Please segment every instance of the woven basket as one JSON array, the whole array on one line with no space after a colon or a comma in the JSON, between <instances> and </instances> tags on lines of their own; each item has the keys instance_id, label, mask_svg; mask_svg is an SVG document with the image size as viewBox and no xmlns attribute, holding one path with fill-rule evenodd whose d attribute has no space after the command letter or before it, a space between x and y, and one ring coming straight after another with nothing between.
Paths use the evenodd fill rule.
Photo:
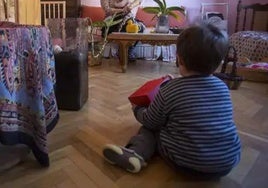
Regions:
<instances>
[{"instance_id":1,"label":"woven basket","mask_svg":"<svg viewBox=\"0 0 268 188\"><path fill-rule=\"evenodd\" d=\"M237 75L237 54L235 48L232 46L230 46L228 50L228 52L223 64L222 65L220 73L214 73L214 77L215 76L219 78L223 81L225 82L229 89L233 90L238 89L244 79L241 76ZM232 65L231 72L226 72L226 69L229 62L230 64L230 62L234 63Z\"/></svg>"}]
</instances>

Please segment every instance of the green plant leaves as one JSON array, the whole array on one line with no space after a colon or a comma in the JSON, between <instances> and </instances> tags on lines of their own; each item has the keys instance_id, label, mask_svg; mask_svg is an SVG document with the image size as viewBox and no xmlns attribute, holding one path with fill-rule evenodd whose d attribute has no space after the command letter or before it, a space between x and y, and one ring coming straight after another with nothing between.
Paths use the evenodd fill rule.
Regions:
<instances>
[{"instance_id":1,"label":"green plant leaves","mask_svg":"<svg viewBox=\"0 0 268 188\"><path fill-rule=\"evenodd\" d=\"M109 17L102 21L97 21L91 22L93 21L89 18L91 28L90 33L89 40L90 38L91 46L92 46L91 51L91 57L96 59L97 58L103 53L105 47L108 42L107 38L110 27L111 27L122 22L123 19L117 19L123 16L120 14L114 14L113 16ZM94 26L96 28L104 28L104 35L102 40L100 44L100 42L98 42L98 46L95 46L94 39L94 33L93 35L94 28L93 30ZM95 47L96 48L98 52L96 55L95 51Z\"/></svg>"},{"instance_id":2,"label":"green plant leaves","mask_svg":"<svg viewBox=\"0 0 268 188\"><path fill-rule=\"evenodd\" d=\"M151 14L155 14L158 18L161 15L168 15L173 17L178 20L182 19L181 18L181 15L178 14L177 11L181 13L185 16L186 14L185 9L183 7L175 6L167 7L166 2L165 0L152 0L157 3L158 7L148 6L150 7L145 7L144 6L143 11Z\"/></svg>"},{"instance_id":3,"label":"green plant leaves","mask_svg":"<svg viewBox=\"0 0 268 188\"><path fill-rule=\"evenodd\" d=\"M144 7L143 10L148 13L155 14L159 14L157 13L161 12L160 8L158 7Z\"/></svg>"},{"instance_id":4,"label":"green plant leaves","mask_svg":"<svg viewBox=\"0 0 268 188\"><path fill-rule=\"evenodd\" d=\"M184 15L185 15L185 9L181 7L173 6L172 7L168 7L167 9L169 12L178 11Z\"/></svg>"},{"instance_id":5,"label":"green plant leaves","mask_svg":"<svg viewBox=\"0 0 268 188\"><path fill-rule=\"evenodd\" d=\"M154 0L154 3L155 1L158 5L162 13L164 14L166 8L166 4L165 0L161 1L162 0Z\"/></svg>"},{"instance_id":6,"label":"green plant leaves","mask_svg":"<svg viewBox=\"0 0 268 188\"><path fill-rule=\"evenodd\" d=\"M105 27L106 26L104 22L102 21L94 21L96 22L92 22L91 26L94 27Z\"/></svg>"}]
</instances>

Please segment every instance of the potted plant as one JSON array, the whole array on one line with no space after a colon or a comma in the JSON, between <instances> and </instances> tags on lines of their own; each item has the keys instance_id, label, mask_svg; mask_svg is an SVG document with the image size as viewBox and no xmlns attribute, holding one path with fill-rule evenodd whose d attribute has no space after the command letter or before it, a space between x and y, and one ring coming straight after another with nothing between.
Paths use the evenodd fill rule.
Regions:
<instances>
[{"instance_id":1,"label":"potted plant","mask_svg":"<svg viewBox=\"0 0 268 188\"><path fill-rule=\"evenodd\" d=\"M102 55L106 45L108 42L108 40L107 39L110 27L111 27L122 22L122 19L115 19L121 16L119 15L121 14L115 14L110 17L109 17L102 21L98 21L92 22L93 21L89 18L90 27L89 38L89 42L91 47L90 50L91 50L90 55L90 65L92 66L101 64L101 59L100 59ZM94 38L94 36L97 36L93 33L97 30L101 30L101 28L104 28L103 38L99 35L98 37L99 39Z\"/></svg>"},{"instance_id":2,"label":"potted plant","mask_svg":"<svg viewBox=\"0 0 268 188\"><path fill-rule=\"evenodd\" d=\"M166 33L169 32L169 24L168 17L171 16L175 18L175 19L179 21L181 17L179 13L178 15L178 12L182 13L184 16L186 13L186 12L184 7L176 6L167 7L166 0L152 0L159 6L154 6L144 7L143 10L148 13L152 14L156 14L155 15L153 18L153 19L157 17L158 19L156 25L156 32L162 33Z\"/></svg>"}]
</instances>

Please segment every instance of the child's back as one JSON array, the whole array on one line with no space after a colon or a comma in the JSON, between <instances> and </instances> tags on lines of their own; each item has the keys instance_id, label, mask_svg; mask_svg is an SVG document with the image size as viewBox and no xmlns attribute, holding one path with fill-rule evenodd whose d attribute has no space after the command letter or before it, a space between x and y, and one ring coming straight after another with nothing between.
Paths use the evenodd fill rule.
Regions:
<instances>
[{"instance_id":1,"label":"child's back","mask_svg":"<svg viewBox=\"0 0 268 188\"><path fill-rule=\"evenodd\" d=\"M232 117L232 105L228 89L222 81L213 76L198 75L174 79L161 88L159 100L164 100L152 104L151 109L163 109L162 113L167 117L166 126L160 127L160 138L159 145L166 157L178 166L182 166L204 172L215 172L228 170L235 166L238 162L240 157L240 143ZM147 127L151 127L151 120L143 122ZM156 128L153 124L152 128Z\"/></svg>"}]
</instances>

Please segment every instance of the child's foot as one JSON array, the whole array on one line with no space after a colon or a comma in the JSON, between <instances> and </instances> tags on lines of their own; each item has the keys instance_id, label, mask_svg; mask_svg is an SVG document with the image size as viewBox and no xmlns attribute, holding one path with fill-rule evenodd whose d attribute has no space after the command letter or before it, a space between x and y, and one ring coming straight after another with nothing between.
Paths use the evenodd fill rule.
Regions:
<instances>
[{"instance_id":1,"label":"child's foot","mask_svg":"<svg viewBox=\"0 0 268 188\"><path fill-rule=\"evenodd\" d=\"M142 157L137 154L132 150L127 148L121 147L114 145L109 144L105 146L103 150L103 154L105 158L109 163L117 165L122 168L130 172L135 173L139 172L142 169L140 168L146 165L146 164Z\"/></svg>"}]
</instances>

